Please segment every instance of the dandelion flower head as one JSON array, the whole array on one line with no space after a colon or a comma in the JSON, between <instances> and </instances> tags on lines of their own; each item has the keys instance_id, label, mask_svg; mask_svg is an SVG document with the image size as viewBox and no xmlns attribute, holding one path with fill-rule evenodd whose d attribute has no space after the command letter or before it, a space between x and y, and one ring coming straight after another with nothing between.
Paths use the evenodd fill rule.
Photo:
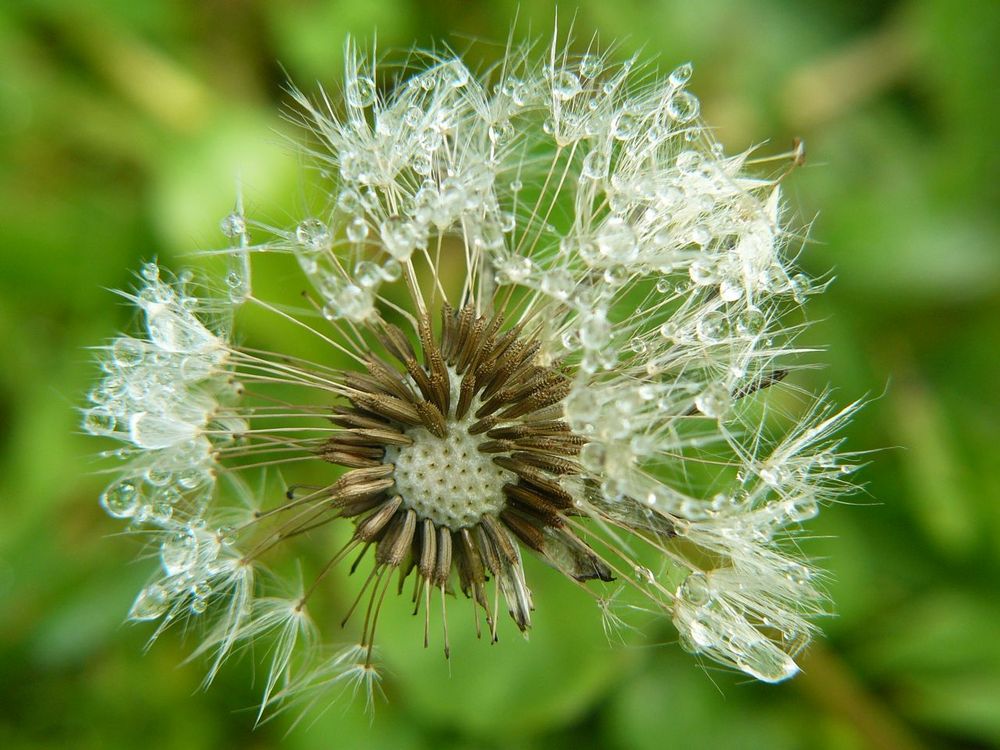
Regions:
<instances>
[{"instance_id":1,"label":"dandelion flower head","mask_svg":"<svg viewBox=\"0 0 1000 750\"><path fill-rule=\"evenodd\" d=\"M339 683L377 689L376 631L380 613L400 591L417 614L414 641L448 650L448 613L464 601L482 638L493 641L504 626L528 632L537 605L523 559L534 555L604 606L610 586L629 589L643 607L673 621L682 648L770 683L789 677L824 605L815 570L794 543L803 523L850 486L835 430L854 407L835 413L819 393L779 428L766 409L797 360L796 327L783 321L823 287L792 268L802 237L784 222L779 184L800 152L764 160L749 152L727 155L702 123L687 64L661 77L649 68L596 53L573 54L554 44L542 55L513 50L492 70L476 75L457 57L422 53L397 66L383 66L348 43L342 97L294 93L296 117L311 131L313 145L304 151L328 198L322 209L282 229L236 211L222 221L228 274L215 286L147 263L129 300L139 310L141 332L118 337L100 351L103 376L83 413L86 431L118 440L116 476L100 497L104 509L152 545L159 557L156 573L131 606L131 620L199 624L212 678L226 658L265 638L264 706ZM340 564L351 567L357 587L345 617L361 631L357 644L331 655L317 645L333 639L309 614ZM239 344L240 315L251 307L318 341L329 361ZM301 305L294 309L256 296L251 271L261 254L293 255L301 272ZM283 579L290 559L301 569L301 583ZM348 530L337 547L329 547L331 527Z\"/></svg>"}]
</instances>

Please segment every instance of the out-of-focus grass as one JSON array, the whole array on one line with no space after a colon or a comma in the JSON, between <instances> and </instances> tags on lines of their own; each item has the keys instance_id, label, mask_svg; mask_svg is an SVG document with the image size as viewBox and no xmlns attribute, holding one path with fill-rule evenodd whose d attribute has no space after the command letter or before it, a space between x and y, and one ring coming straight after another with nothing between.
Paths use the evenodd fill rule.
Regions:
<instances>
[{"instance_id":1,"label":"out-of-focus grass","mask_svg":"<svg viewBox=\"0 0 1000 750\"><path fill-rule=\"evenodd\" d=\"M584 45L594 33L669 66L693 59L706 116L731 151L771 138L778 148L801 135L809 145L810 163L787 183L792 206L813 231L801 261L814 274L835 270L837 283L811 305L809 343L823 346L828 367L809 376L811 388L829 381L842 401L867 393L877 396L847 434L854 450L881 449L861 476L868 486L857 507L833 506L817 521L811 551L825 558L838 616L824 624L829 637L804 657L805 674L779 687L747 684L735 675L703 670L674 646L616 649L607 644L591 604L539 571L539 625L530 645L510 636L496 649L459 638L451 677L438 653L419 649L410 621L388 617L382 638L392 670L374 724L349 702L336 703L310 730L290 733L283 717L252 732L254 696L247 664L230 667L208 693L198 692L200 666L178 666L186 652L180 638L170 635L142 656L145 630L120 624L147 569L95 502L102 480L88 473L93 445L77 433L75 412L93 377L86 348L128 324L129 312L104 289L127 287L140 260L158 256L176 268L191 250L218 245L217 221L231 206L237 169L255 212L285 223L304 207L298 165L276 135L291 130L279 117L286 75L303 87L337 83L344 35L377 36L382 49L444 40L484 64L496 59L516 11L515 2L132 2L109 0L89 9L53 0L25 0L0 6L0 605L0 746L105 748L428 747L737 747L741 748L982 747L1000 745L1000 607L995 603L1000 559L1000 367L1000 266L996 130L1000 11L994 2L802 3L786 0L663 2L580 0L574 34ZM522 3L516 34L550 34L552 9ZM650 622L647 640L668 641L669 631Z\"/></svg>"}]
</instances>

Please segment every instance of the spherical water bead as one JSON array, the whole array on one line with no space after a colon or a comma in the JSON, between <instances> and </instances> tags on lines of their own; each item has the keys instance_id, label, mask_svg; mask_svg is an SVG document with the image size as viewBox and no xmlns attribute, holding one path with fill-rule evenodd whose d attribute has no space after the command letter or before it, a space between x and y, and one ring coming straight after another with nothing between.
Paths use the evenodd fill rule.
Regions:
<instances>
[{"instance_id":1,"label":"spherical water bead","mask_svg":"<svg viewBox=\"0 0 1000 750\"><path fill-rule=\"evenodd\" d=\"M502 259L497 262L497 271L496 278L499 283L511 283L515 284L522 283L528 279L532 274L534 270L534 264L530 258L517 255L513 255Z\"/></svg>"},{"instance_id":2,"label":"spherical water bead","mask_svg":"<svg viewBox=\"0 0 1000 750\"><path fill-rule=\"evenodd\" d=\"M116 416L104 408L92 408L84 411L83 427L85 431L92 435L109 435L114 433L117 425Z\"/></svg>"},{"instance_id":3,"label":"spherical water bead","mask_svg":"<svg viewBox=\"0 0 1000 750\"><path fill-rule=\"evenodd\" d=\"M356 216L347 223L346 232L346 236L351 242L358 243L363 242L369 234L369 227L367 222L363 216Z\"/></svg>"},{"instance_id":4,"label":"spherical water bead","mask_svg":"<svg viewBox=\"0 0 1000 750\"><path fill-rule=\"evenodd\" d=\"M515 129L512 123L508 120L504 120L492 124L488 129L488 136L490 140L495 146L509 141L515 134Z\"/></svg>"},{"instance_id":5,"label":"spherical water bead","mask_svg":"<svg viewBox=\"0 0 1000 750\"><path fill-rule=\"evenodd\" d=\"M579 65L580 74L585 78L592 79L600 75L604 67L604 63L600 56L587 53L580 58Z\"/></svg>"},{"instance_id":6,"label":"spherical water bead","mask_svg":"<svg viewBox=\"0 0 1000 750\"><path fill-rule=\"evenodd\" d=\"M698 152L690 149L679 153L675 159L675 163L679 171L685 174L692 174L700 168L704 160L702 155Z\"/></svg>"},{"instance_id":7,"label":"spherical water bead","mask_svg":"<svg viewBox=\"0 0 1000 750\"><path fill-rule=\"evenodd\" d=\"M333 297L323 309L323 314L330 320L344 318L359 322L368 318L374 310L374 304L371 292L355 284L343 284Z\"/></svg>"},{"instance_id":8,"label":"spherical water bead","mask_svg":"<svg viewBox=\"0 0 1000 750\"><path fill-rule=\"evenodd\" d=\"M721 384L714 383L709 385L696 396L694 402L695 407L706 417L717 418L724 416L731 406L732 400L729 390Z\"/></svg>"},{"instance_id":9,"label":"spherical water bead","mask_svg":"<svg viewBox=\"0 0 1000 750\"><path fill-rule=\"evenodd\" d=\"M565 101L571 99L581 91L581 84L577 76L572 71L564 70L557 73L554 78L552 85L553 94L558 100Z\"/></svg>"},{"instance_id":10,"label":"spherical water bead","mask_svg":"<svg viewBox=\"0 0 1000 750\"><path fill-rule=\"evenodd\" d=\"M159 280L160 274L159 268L156 263L144 263L141 268L141 275L147 282L155 282Z\"/></svg>"},{"instance_id":11,"label":"spherical water bead","mask_svg":"<svg viewBox=\"0 0 1000 750\"><path fill-rule=\"evenodd\" d=\"M389 282L394 282L399 280L402 276L403 271L402 266L395 258L389 258L381 265L381 272L383 280Z\"/></svg>"},{"instance_id":12,"label":"spherical water bead","mask_svg":"<svg viewBox=\"0 0 1000 750\"><path fill-rule=\"evenodd\" d=\"M752 309L744 312L737 317L736 322L736 329L741 335L757 336L763 333L766 328L767 322L766 316L760 310Z\"/></svg>"},{"instance_id":13,"label":"spherical water bead","mask_svg":"<svg viewBox=\"0 0 1000 750\"><path fill-rule=\"evenodd\" d=\"M601 179L606 175L608 167L608 159L607 155L599 150L594 149L585 155L581 167L581 175L588 179L597 180Z\"/></svg>"},{"instance_id":14,"label":"spherical water bead","mask_svg":"<svg viewBox=\"0 0 1000 750\"><path fill-rule=\"evenodd\" d=\"M140 365L145 358L147 350L147 346L144 342L134 339L126 337L122 337L115 340L111 348L112 358L117 366L124 369L128 369Z\"/></svg>"},{"instance_id":15,"label":"spherical water bead","mask_svg":"<svg viewBox=\"0 0 1000 750\"><path fill-rule=\"evenodd\" d=\"M166 574L170 576L177 575L186 571L193 566L197 559L197 538L191 533L178 533L162 543L160 551L161 564Z\"/></svg>"},{"instance_id":16,"label":"spherical water bead","mask_svg":"<svg viewBox=\"0 0 1000 750\"><path fill-rule=\"evenodd\" d=\"M362 76L350 81L347 86L345 93L348 103L352 106L360 108L364 108L370 106L374 103L376 96L376 87L374 81L370 78Z\"/></svg>"},{"instance_id":17,"label":"spherical water bead","mask_svg":"<svg viewBox=\"0 0 1000 750\"><path fill-rule=\"evenodd\" d=\"M691 229L691 242L700 247L703 247L712 241L712 231L703 224L695 224Z\"/></svg>"},{"instance_id":18,"label":"spherical water bead","mask_svg":"<svg viewBox=\"0 0 1000 750\"><path fill-rule=\"evenodd\" d=\"M332 245L332 235L326 223L314 218L308 218L298 224L295 231L296 242L309 252L316 253L328 250Z\"/></svg>"},{"instance_id":19,"label":"spherical water bead","mask_svg":"<svg viewBox=\"0 0 1000 750\"><path fill-rule=\"evenodd\" d=\"M401 261L408 260L416 247L417 241L416 233L412 224L404 218L399 216L391 216L382 223L380 231L382 242L387 252L393 257Z\"/></svg>"},{"instance_id":20,"label":"spherical water bead","mask_svg":"<svg viewBox=\"0 0 1000 750\"><path fill-rule=\"evenodd\" d=\"M625 112L621 112L615 119L612 128L612 135L615 139L622 140L627 140L636 136L640 129L641 123L638 117L631 113Z\"/></svg>"},{"instance_id":21,"label":"spherical water bead","mask_svg":"<svg viewBox=\"0 0 1000 750\"><path fill-rule=\"evenodd\" d=\"M808 277L800 273L794 275L789 281L789 288L796 303L801 304L805 302L806 297L810 292L811 283Z\"/></svg>"},{"instance_id":22,"label":"spherical water bead","mask_svg":"<svg viewBox=\"0 0 1000 750\"><path fill-rule=\"evenodd\" d=\"M519 179L515 179L510 182L509 187L510 191L515 194L521 191L524 187L523 182Z\"/></svg>"},{"instance_id":23,"label":"spherical water bead","mask_svg":"<svg viewBox=\"0 0 1000 750\"><path fill-rule=\"evenodd\" d=\"M603 311L596 310L591 312L582 318L579 326L580 342L584 349L595 350L600 350L607 346L611 337L611 325Z\"/></svg>"},{"instance_id":24,"label":"spherical water bead","mask_svg":"<svg viewBox=\"0 0 1000 750\"><path fill-rule=\"evenodd\" d=\"M711 602L715 595L714 590L708 578L704 573L695 571L689 574L684 580L675 594L686 602L695 606L700 606L705 605Z\"/></svg>"},{"instance_id":25,"label":"spherical water bead","mask_svg":"<svg viewBox=\"0 0 1000 750\"><path fill-rule=\"evenodd\" d=\"M516 226L516 217L514 212L500 212L500 228L502 232L507 233L513 232Z\"/></svg>"},{"instance_id":26,"label":"spherical water bead","mask_svg":"<svg viewBox=\"0 0 1000 750\"><path fill-rule=\"evenodd\" d=\"M572 277L568 272L559 269L548 271L543 274L540 286L543 293L562 301L568 300L575 288L575 284Z\"/></svg>"},{"instance_id":27,"label":"spherical water bead","mask_svg":"<svg viewBox=\"0 0 1000 750\"><path fill-rule=\"evenodd\" d=\"M716 265L712 260L705 258L697 258L689 265L689 276L694 283L700 286L711 285L717 283Z\"/></svg>"},{"instance_id":28,"label":"spherical water bead","mask_svg":"<svg viewBox=\"0 0 1000 750\"><path fill-rule=\"evenodd\" d=\"M142 498L138 485L132 479L122 479L108 486L100 497L100 504L110 516L120 519L130 518L134 515Z\"/></svg>"},{"instance_id":29,"label":"spherical water bead","mask_svg":"<svg viewBox=\"0 0 1000 750\"><path fill-rule=\"evenodd\" d=\"M634 260L638 253L638 245L635 231L629 223L619 216L611 216L599 230L596 237L598 249L603 256L617 262L626 263Z\"/></svg>"},{"instance_id":30,"label":"spherical water bead","mask_svg":"<svg viewBox=\"0 0 1000 750\"><path fill-rule=\"evenodd\" d=\"M810 496L804 496L785 501L784 506L785 515L791 522L798 523L809 520L817 516L820 509L819 504L816 499Z\"/></svg>"},{"instance_id":31,"label":"spherical water bead","mask_svg":"<svg viewBox=\"0 0 1000 750\"><path fill-rule=\"evenodd\" d=\"M760 478L768 485L774 487L778 487L787 481L787 473L783 467L776 465L764 465L759 472Z\"/></svg>"},{"instance_id":32,"label":"spherical water bead","mask_svg":"<svg viewBox=\"0 0 1000 750\"><path fill-rule=\"evenodd\" d=\"M690 79L693 73L693 66L689 61L680 65L671 72L668 80L672 87L679 88L685 85Z\"/></svg>"},{"instance_id":33,"label":"spherical water bead","mask_svg":"<svg viewBox=\"0 0 1000 750\"><path fill-rule=\"evenodd\" d=\"M448 62L442 66L442 81L447 85L454 89L461 88L468 84L470 77L470 73L467 67L459 60L455 59Z\"/></svg>"},{"instance_id":34,"label":"spherical water bead","mask_svg":"<svg viewBox=\"0 0 1000 750\"><path fill-rule=\"evenodd\" d=\"M151 584L140 591L129 612L128 618L135 621L144 621L157 619L168 611L170 600L168 591L161 584Z\"/></svg>"},{"instance_id":35,"label":"spherical water bead","mask_svg":"<svg viewBox=\"0 0 1000 750\"><path fill-rule=\"evenodd\" d=\"M706 343L715 343L725 338L728 332L728 321L725 315L719 311L709 311L701 316L696 323L696 334L700 340Z\"/></svg>"},{"instance_id":36,"label":"spherical water bead","mask_svg":"<svg viewBox=\"0 0 1000 750\"><path fill-rule=\"evenodd\" d=\"M671 95L667 102L666 107L667 114L676 121L682 123L687 123L694 119L698 116L700 109L700 102L698 98L689 92L682 90L678 90Z\"/></svg>"},{"instance_id":37,"label":"spherical water bead","mask_svg":"<svg viewBox=\"0 0 1000 750\"><path fill-rule=\"evenodd\" d=\"M730 277L725 277L720 283L719 289L720 297L723 301L732 302L739 300L743 297L744 291L741 280Z\"/></svg>"},{"instance_id":38,"label":"spherical water bead","mask_svg":"<svg viewBox=\"0 0 1000 750\"><path fill-rule=\"evenodd\" d=\"M238 238L246 233L246 225L245 218L238 213L234 212L223 218L220 222L220 230L225 237L232 239Z\"/></svg>"}]
</instances>

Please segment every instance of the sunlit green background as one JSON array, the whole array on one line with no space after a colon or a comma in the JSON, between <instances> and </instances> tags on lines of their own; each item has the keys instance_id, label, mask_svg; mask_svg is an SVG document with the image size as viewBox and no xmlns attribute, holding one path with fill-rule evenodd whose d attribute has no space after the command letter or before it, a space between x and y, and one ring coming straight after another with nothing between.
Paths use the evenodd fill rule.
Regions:
<instances>
[{"instance_id":1,"label":"sunlit green background","mask_svg":"<svg viewBox=\"0 0 1000 750\"><path fill-rule=\"evenodd\" d=\"M799 377L812 389L831 382L841 403L866 394L874 399L848 432L851 449L874 450L857 504L832 506L814 525L810 551L825 559L838 615L823 624L827 635L803 657L804 675L777 687L703 667L676 647L670 629L651 625L638 646L609 646L590 600L537 567L538 627L527 645L511 633L495 648L461 639L449 681L439 653L420 650L417 625L390 617L384 630L391 670L373 723L349 700L336 704L310 727L289 732L284 716L253 731L254 687L246 663L229 668L207 694L198 690L203 665L179 665L192 646L173 633L142 654L149 629L121 623L152 562L133 562L137 548L96 505L101 479L89 473L95 444L78 433L75 413L94 375L86 349L129 323L130 311L105 289L128 287L141 260L157 257L176 268L190 251L219 245L218 221L232 206L236 172L241 171L251 213L286 223L302 213L300 165L281 142L286 79L308 88L337 82L347 32L389 48L445 41L482 65L497 58L518 3L419 0L145 1L10 0L0 5L0 748L500 748L887 748L1000 746L1000 250L998 242L1000 5L996 2L750 0L679 2L585 0L562 3L559 20L584 46L593 34L669 66L692 59L706 119L731 151L769 139L775 151L803 136L810 162L787 182L791 206L815 238L801 262L814 274L834 269L838 281L809 308L825 368ZM551 33L553 7L522 0L516 35Z\"/></svg>"}]
</instances>

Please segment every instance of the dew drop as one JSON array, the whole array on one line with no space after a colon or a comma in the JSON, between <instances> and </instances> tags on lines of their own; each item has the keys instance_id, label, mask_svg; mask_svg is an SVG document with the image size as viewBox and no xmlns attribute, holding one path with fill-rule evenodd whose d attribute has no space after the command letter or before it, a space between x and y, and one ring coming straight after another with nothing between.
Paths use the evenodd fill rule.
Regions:
<instances>
[{"instance_id":1,"label":"dew drop","mask_svg":"<svg viewBox=\"0 0 1000 750\"><path fill-rule=\"evenodd\" d=\"M696 606L701 606L709 603L714 597L714 592L706 574L699 572L693 572L687 576L677 591L677 595L686 602Z\"/></svg>"},{"instance_id":2,"label":"dew drop","mask_svg":"<svg viewBox=\"0 0 1000 750\"><path fill-rule=\"evenodd\" d=\"M581 57L579 64L580 73L584 78L591 79L595 78L600 75L603 70L604 65L600 56L593 54L586 54Z\"/></svg>"},{"instance_id":3,"label":"dew drop","mask_svg":"<svg viewBox=\"0 0 1000 750\"><path fill-rule=\"evenodd\" d=\"M552 87L554 96L561 101L565 101L571 99L581 91L581 84L577 76L572 71L564 70L556 74Z\"/></svg>"},{"instance_id":4,"label":"dew drop","mask_svg":"<svg viewBox=\"0 0 1000 750\"><path fill-rule=\"evenodd\" d=\"M669 76L669 83L673 86L678 88L684 86L691 78L693 71L693 66L690 62L686 62L673 70Z\"/></svg>"},{"instance_id":5,"label":"dew drop","mask_svg":"<svg viewBox=\"0 0 1000 750\"><path fill-rule=\"evenodd\" d=\"M349 241L356 243L364 242L369 233L369 229L367 221L361 216L354 216L347 224L346 231L346 235Z\"/></svg>"},{"instance_id":6,"label":"dew drop","mask_svg":"<svg viewBox=\"0 0 1000 750\"><path fill-rule=\"evenodd\" d=\"M86 431L92 435L109 435L114 433L117 421L115 415L106 409L102 408L93 408L87 410L84 415L83 426Z\"/></svg>"},{"instance_id":7,"label":"dew drop","mask_svg":"<svg viewBox=\"0 0 1000 750\"><path fill-rule=\"evenodd\" d=\"M756 678L765 682L772 683L780 682L793 676L800 670L789 655L783 652L775 645L759 634L756 639L744 645L734 660L738 668Z\"/></svg>"},{"instance_id":8,"label":"dew drop","mask_svg":"<svg viewBox=\"0 0 1000 750\"><path fill-rule=\"evenodd\" d=\"M602 179L605 176L608 164L607 156L599 150L591 150L584 158L581 167L581 175L586 178L594 180Z\"/></svg>"},{"instance_id":9,"label":"dew drop","mask_svg":"<svg viewBox=\"0 0 1000 750\"><path fill-rule=\"evenodd\" d=\"M698 116L700 109L700 103L697 97L687 91L679 90L671 95L667 102L666 107L667 114L673 119L684 124L694 119Z\"/></svg>"},{"instance_id":10,"label":"dew drop","mask_svg":"<svg viewBox=\"0 0 1000 750\"><path fill-rule=\"evenodd\" d=\"M731 404L731 397L727 388L721 384L713 383L708 386L695 397L694 405L705 417L716 418L724 416Z\"/></svg>"},{"instance_id":11,"label":"dew drop","mask_svg":"<svg viewBox=\"0 0 1000 750\"><path fill-rule=\"evenodd\" d=\"M622 112L615 118L612 130L613 137L619 140L627 140L634 137L638 133L640 126L640 120L634 115L627 112Z\"/></svg>"},{"instance_id":12,"label":"dew drop","mask_svg":"<svg viewBox=\"0 0 1000 750\"><path fill-rule=\"evenodd\" d=\"M112 484L103 492L100 498L100 504L110 516L121 519L132 517L135 513L141 497L138 487L132 480L123 479Z\"/></svg>"},{"instance_id":13,"label":"dew drop","mask_svg":"<svg viewBox=\"0 0 1000 750\"><path fill-rule=\"evenodd\" d=\"M246 230L246 224L243 216L235 212L229 214L220 221L220 230L225 237L232 239L237 238L245 234Z\"/></svg>"},{"instance_id":14,"label":"dew drop","mask_svg":"<svg viewBox=\"0 0 1000 750\"><path fill-rule=\"evenodd\" d=\"M297 225L295 235L297 242L305 249L310 252L316 253L327 250L332 246L332 236L326 224L315 217L304 220Z\"/></svg>"},{"instance_id":15,"label":"dew drop","mask_svg":"<svg viewBox=\"0 0 1000 750\"><path fill-rule=\"evenodd\" d=\"M167 611L169 604L169 598L167 590L161 584L153 584L141 590L134 602L128 616L130 620L145 621L157 619Z\"/></svg>"},{"instance_id":16,"label":"dew drop","mask_svg":"<svg viewBox=\"0 0 1000 750\"><path fill-rule=\"evenodd\" d=\"M346 90L346 96L348 103L352 106L362 108L370 106L374 103L376 96L376 89L374 81L368 77L359 77L349 83Z\"/></svg>"}]
</instances>

